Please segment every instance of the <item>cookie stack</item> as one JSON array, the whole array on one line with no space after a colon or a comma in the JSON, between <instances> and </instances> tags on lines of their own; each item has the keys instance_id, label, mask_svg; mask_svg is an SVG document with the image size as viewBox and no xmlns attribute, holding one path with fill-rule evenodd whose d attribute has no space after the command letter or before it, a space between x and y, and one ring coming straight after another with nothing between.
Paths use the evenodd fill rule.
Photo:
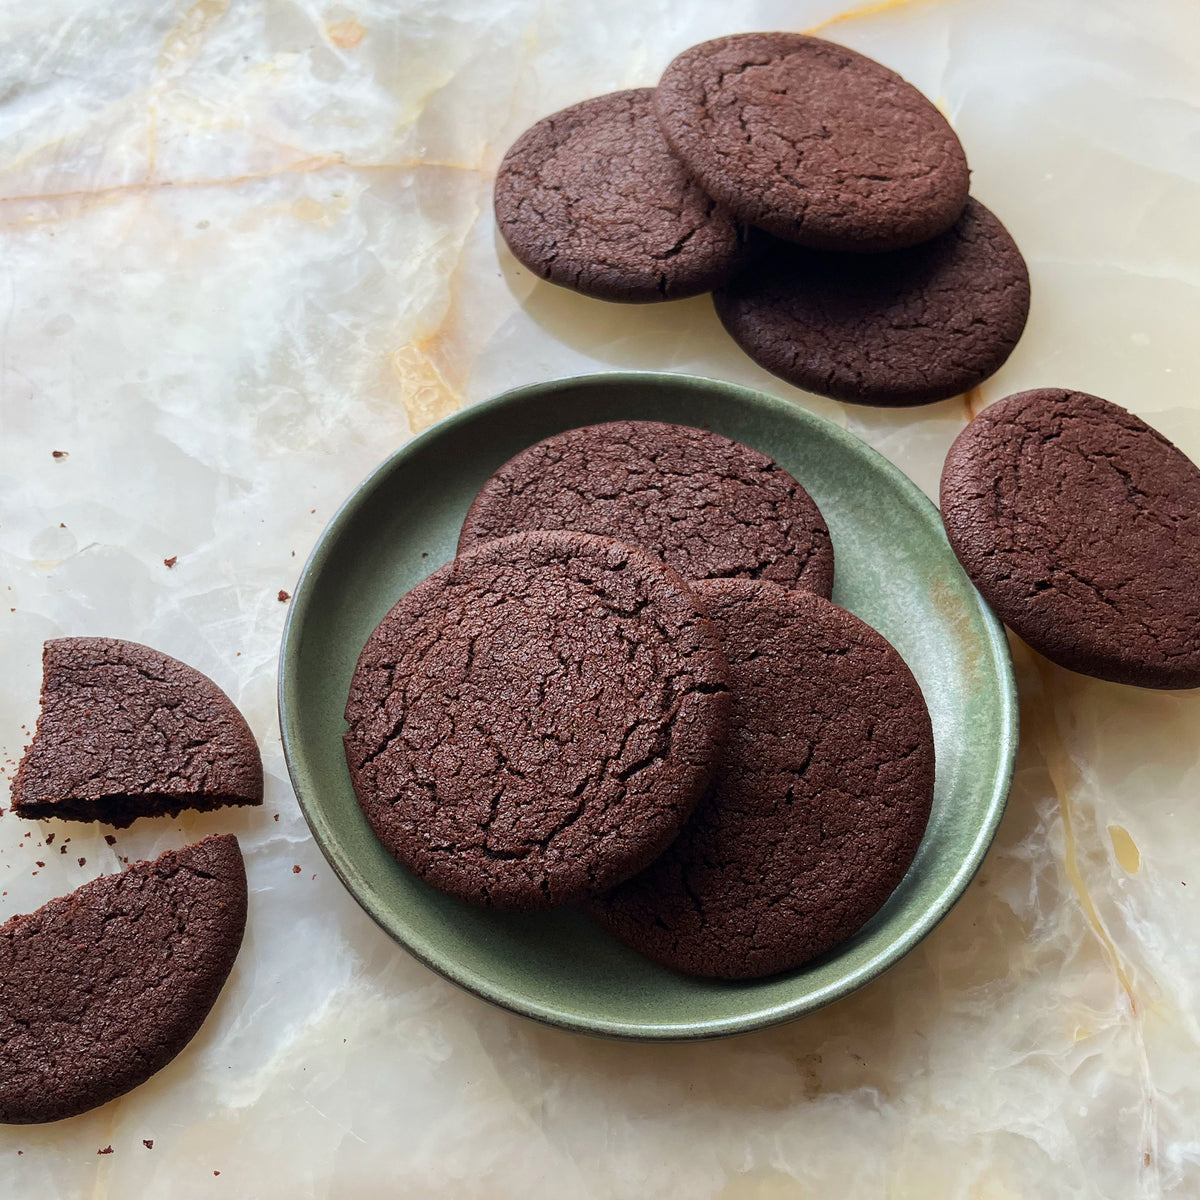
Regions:
<instances>
[{"instance_id":1,"label":"cookie stack","mask_svg":"<svg viewBox=\"0 0 1200 1200\"><path fill-rule=\"evenodd\" d=\"M538 122L515 142L500 166L495 188L496 221L514 256L544 279L601 299L640 302L674 299L713 290L718 316L737 343L762 367L798 386L840 400L887 406L923 404L961 394L999 370L1023 332L1029 305L1029 277L1022 256L998 218L968 194L969 171L961 143L934 105L891 70L842 46L798 33L752 33L721 38L692 47L671 62L657 87L615 93L579 103Z\"/></svg>"},{"instance_id":2,"label":"cookie stack","mask_svg":"<svg viewBox=\"0 0 1200 1200\"><path fill-rule=\"evenodd\" d=\"M345 750L358 801L379 838L396 858L435 887L484 906L531 911L584 902L604 928L652 959L689 974L730 979L759 977L796 967L851 935L886 901L915 855L929 815L933 788L933 733L919 687L901 657L877 632L830 602L834 554L825 520L801 485L768 456L695 427L628 421L570 430L519 453L487 481L466 516L456 558L402 597L371 635L359 658L346 710Z\"/></svg>"}]
</instances>

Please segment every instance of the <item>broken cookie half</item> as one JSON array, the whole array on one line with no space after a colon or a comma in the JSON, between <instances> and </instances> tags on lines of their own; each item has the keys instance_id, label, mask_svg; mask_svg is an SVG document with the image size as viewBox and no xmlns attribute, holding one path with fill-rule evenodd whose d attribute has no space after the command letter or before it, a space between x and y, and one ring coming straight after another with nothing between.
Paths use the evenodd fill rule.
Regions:
<instances>
[{"instance_id":1,"label":"broken cookie half","mask_svg":"<svg viewBox=\"0 0 1200 1200\"><path fill-rule=\"evenodd\" d=\"M13 811L21 817L97 821L123 828L140 816L177 815L185 808L207 811L228 805L259 805L264 794L260 751L244 718L226 694L196 669L142 644L106 638L63 638L44 643L42 707L34 738L20 765L13 789Z\"/></svg>"},{"instance_id":2,"label":"broken cookie half","mask_svg":"<svg viewBox=\"0 0 1200 1200\"><path fill-rule=\"evenodd\" d=\"M42 1123L72 1116L107 1102L141 1084L178 1055L198 1031L219 996L241 946L247 913L247 886L243 860L236 838L226 833L137 864L118 874L103 876L31 913L14 917L0 927L0 1123Z\"/></svg>"}]
</instances>

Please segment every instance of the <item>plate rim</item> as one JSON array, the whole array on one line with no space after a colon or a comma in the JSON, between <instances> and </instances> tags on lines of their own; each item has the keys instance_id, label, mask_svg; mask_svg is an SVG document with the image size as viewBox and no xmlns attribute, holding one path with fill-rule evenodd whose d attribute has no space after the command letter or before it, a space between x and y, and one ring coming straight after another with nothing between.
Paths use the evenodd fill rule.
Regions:
<instances>
[{"instance_id":1,"label":"plate rim","mask_svg":"<svg viewBox=\"0 0 1200 1200\"><path fill-rule=\"evenodd\" d=\"M308 792L317 791L300 736L294 665L300 651L301 633L320 569L338 542L341 529L393 471L433 440L484 415L542 395L584 387L658 384L716 394L737 393L746 400L811 425L885 474L914 503L922 518L945 538L939 510L917 484L888 458L854 434L794 401L737 383L683 373L644 371L583 373L520 386L467 405L433 424L392 451L349 492L319 535L298 576L281 637L277 676L277 706L283 754L296 800L318 847L348 892L373 921L403 949L436 974L490 1004L545 1025L575 1033L630 1041L691 1042L748 1033L800 1018L858 990L893 967L931 933L957 903L981 867L1005 811L1013 777L1019 737L1019 706L1011 649L1003 625L976 590L977 605L986 631L986 644L996 664L1000 695L999 770L993 778L984 819L963 861L932 904L896 940L838 980L807 996L746 1015L649 1026L577 1015L512 995L474 972L437 959L394 928L379 894L339 845L336 833Z\"/></svg>"}]
</instances>

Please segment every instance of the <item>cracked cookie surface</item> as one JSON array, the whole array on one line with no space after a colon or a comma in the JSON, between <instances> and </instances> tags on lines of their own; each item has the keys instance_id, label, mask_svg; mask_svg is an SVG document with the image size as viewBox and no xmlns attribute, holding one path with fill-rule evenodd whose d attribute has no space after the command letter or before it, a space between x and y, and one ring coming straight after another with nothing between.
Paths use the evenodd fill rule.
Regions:
<instances>
[{"instance_id":1,"label":"cracked cookie surface","mask_svg":"<svg viewBox=\"0 0 1200 1200\"><path fill-rule=\"evenodd\" d=\"M897 74L869 58L829 41L793 33L750 33L716 39L688 49L671 62L655 92L652 106L668 142L707 193L743 220L784 239L819 249L875 253L918 244L943 232L955 222L967 200L969 176L965 156L956 135L934 105Z\"/></svg>"},{"instance_id":2,"label":"cracked cookie surface","mask_svg":"<svg viewBox=\"0 0 1200 1200\"><path fill-rule=\"evenodd\" d=\"M743 231L730 213L705 194L671 153L649 108L653 89L641 88L592 98L539 121L517 139L499 166L493 204L500 231L516 257L541 278L597 298L629 302L646 302L682 298L710 290L729 277L743 249Z\"/></svg>"},{"instance_id":3,"label":"cracked cookie surface","mask_svg":"<svg viewBox=\"0 0 1200 1200\"><path fill-rule=\"evenodd\" d=\"M592 912L605 928L642 954L683 973L725 979L757 978L796 967L847 939L882 906L903 877L919 846L930 812L934 775L934 750L930 720L918 685L901 657L882 636L852 615L820 598L756 581L720 580L695 585L717 629L729 662L732 707L727 748L713 785L676 841L647 870L593 903Z\"/></svg>"},{"instance_id":4,"label":"cracked cookie surface","mask_svg":"<svg viewBox=\"0 0 1200 1200\"><path fill-rule=\"evenodd\" d=\"M1036 650L1068 669L1116 682L1156 688L1200 688L1200 469L1168 440L1129 411L1093 395L1061 389L1040 389L1016 394L985 408L960 434L948 453L941 480L941 514L952 547L970 578L1000 618Z\"/></svg>"},{"instance_id":5,"label":"cracked cookie surface","mask_svg":"<svg viewBox=\"0 0 1200 1200\"><path fill-rule=\"evenodd\" d=\"M13 812L22 817L98 821L124 828L139 816L176 815L184 809L209 810L226 805L258 805L263 798L263 773L258 746L241 713L213 681L179 660L137 643L104 638L65 638L46 641L43 651L42 707L33 740L22 759L13 788Z\"/></svg>"},{"instance_id":6,"label":"cracked cookie surface","mask_svg":"<svg viewBox=\"0 0 1200 1200\"><path fill-rule=\"evenodd\" d=\"M774 240L758 245L753 262L713 298L718 316L738 345L759 365L796 386L844 401L881 406L907 406L947 399L981 383L1003 365L1019 340L1028 314L1030 293L1027 267L1013 239L990 211L972 198L956 225L941 237L917 247L884 255L850 256L809 251Z\"/></svg>"},{"instance_id":7,"label":"cracked cookie surface","mask_svg":"<svg viewBox=\"0 0 1200 1200\"><path fill-rule=\"evenodd\" d=\"M485 484L467 514L459 544L460 551L490 539L533 528L572 529L612 537L655 553L686 579L755 576L829 596L833 585L834 563L832 545L823 516L802 486L772 459L744 445L705 430L663 423L622 421L572 429L533 445L507 462Z\"/></svg>"},{"instance_id":8,"label":"cracked cookie surface","mask_svg":"<svg viewBox=\"0 0 1200 1200\"><path fill-rule=\"evenodd\" d=\"M240 948L246 919L247 891L244 864L235 836L222 834L98 879L28 915L13 917L0 928L0 1123L38 1123L62 1119L91 1109L133 1089L171 1061L195 1035L216 1001Z\"/></svg>"},{"instance_id":9,"label":"cracked cookie surface","mask_svg":"<svg viewBox=\"0 0 1200 1200\"><path fill-rule=\"evenodd\" d=\"M572 902L603 890L643 868L673 839L706 787L724 740L729 704L726 663L711 624L679 576L642 550L583 533L536 531L486 543L443 567L402 597L369 638L356 666L346 711L345 750L358 801L380 840L399 861L444 892L487 906L531 910Z\"/></svg>"}]
</instances>

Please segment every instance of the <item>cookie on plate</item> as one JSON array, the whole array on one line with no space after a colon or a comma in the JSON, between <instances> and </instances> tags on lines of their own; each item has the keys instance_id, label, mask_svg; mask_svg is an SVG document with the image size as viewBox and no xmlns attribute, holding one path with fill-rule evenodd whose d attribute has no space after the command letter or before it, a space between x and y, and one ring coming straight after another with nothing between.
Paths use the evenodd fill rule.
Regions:
<instances>
[{"instance_id":1,"label":"cookie on plate","mask_svg":"<svg viewBox=\"0 0 1200 1200\"><path fill-rule=\"evenodd\" d=\"M106 638L65 638L46 641L43 652L42 708L32 743L24 754L13 787L13 812L22 817L97 821L123 828L140 816L177 815L185 808L205 811L228 805L259 805L263 797L263 772L258 746L240 711L218 686L191 666L142 644Z\"/></svg>"},{"instance_id":2,"label":"cookie on plate","mask_svg":"<svg viewBox=\"0 0 1200 1200\"><path fill-rule=\"evenodd\" d=\"M878 406L909 406L950 398L980 384L1003 365L1020 339L1028 315L1030 292L1026 263L1011 236L989 209L972 199L953 228L931 242L891 254L860 256L821 253L766 239L757 247L753 263L713 297L719 318L739 346L759 365L796 386L843 401Z\"/></svg>"},{"instance_id":3,"label":"cookie on plate","mask_svg":"<svg viewBox=\"0 0 1200 1200\"><path fill-rule=\"evenodd\" d=\"M1069 669L1115 682L1166 689L1200 687L1200 469L1164 437L1129 411L1096 396L1064 389L1039 389L1016 394L987 407L957 438L947 456L941 480L941 514L952 548L977 588L1004 622L1044 656Z\"/></svg>"},{"instance_id":4,"label":"cookie on plate","mask_svg":"<svg viewBox=\"0 0 1200 1200\"><path fill-rule=\"evenodd\" d=\"M803 487L771 458L747 446L703 429L657 422L619 421L569 430L531 446L501 466L485 484L467 514L459 543L459 552L485 541L532 528L572 529L611 537L653 552L687 579L754 576L829 596L833 582L833 550L825 520Z\"/></svg>"},{"instance_id":5,"label":"cookie on plate","mask_svg":"<svg viewBox=\"0 0 1200 1200\"><path fill-rule=\"evenodd\" d=\"M607 930L649 958L686 974L725 979L757 978L791 969L829 950L858 930L888 900L914 858L929 818L934 780L934 749L930 719L919 687L897 650L855 616L820 598L760 581L720 580L695 585L719 632L730 666L732 709L727 750L711 790L674 843L647 870L593 903L592 912Z\"/></svg>"},{"instance_id":6,"label":"cookie on plate","mask_svg":"<svg viewBox=\"0 0 1200 1200\"><path fill-rule=\"evenodd\" d=\"M228 977L242 940L247 910L246 873L236 837L222 834L97 879L27 915L14 917L0 927L0 1122L25 1124L53 1121L87 1111L137 1087L178 1055L201 1027Z\"/></svg>"},{"instance_id":7,"label":"cookie on plate","mask_svg":"<svg viewBox=\"0 0 1200 1200\"><path fill-rule=\"evenodd\" d=\"M644 550L579 532L534 531L483 544L443 567L402 597L372 634L358 659L346 712L345 751L358 801L379 838L396 859L442 891L490 907L533 910L576 901L604 890L642 869L672 841L707 786L723 744L728 714L727 666L711 623L678 575Z\"/></svg>"},{"instance_id":8,"label":"cookie on plate","mask_svg":"<svg viewBox=\"0 0 1200 1200\"><path fill-rule=\"evenodd\" d=\"M597 298L629 302L661 301L686 297L710 290L728 278L742 255L744 230L727 210L710 199L672 155L649 108L653 89L642 88L595 97L543 119L522 134L503 158L495 184L494 205L499 229L515 256L541 278Z\"/></svg>"},{"instance_id":9,"label":"cookie on plate","mask_svg":"<svg viewBox=\"0 0 1200 1200\"><path fill-rule=\"evenodd\" d=\"M829 41L794 33L748 33L715 39L684 51L668 66L653 97L653 108L668 142L705 191L743 220L784 239L820 249L879 253L921 243L947 230L959 217L968 196L969 173L961 143L935 106L897 74L869 58Z\"/></svg>"}]
</instances>

